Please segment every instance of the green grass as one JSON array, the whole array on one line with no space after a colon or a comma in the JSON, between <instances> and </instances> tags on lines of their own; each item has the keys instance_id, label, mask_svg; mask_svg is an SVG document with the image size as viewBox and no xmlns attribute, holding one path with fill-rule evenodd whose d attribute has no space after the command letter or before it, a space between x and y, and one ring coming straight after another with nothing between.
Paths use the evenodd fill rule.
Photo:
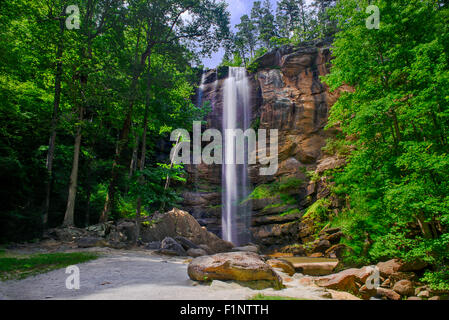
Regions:
<instances>
[{"instance_id":1,"label":"green grass","mask_svg":"<svg viewBox=\"0 0 449 320\"><path fill-rule=\"evenodd\" d=\"M252 300L308 300L306 299L300 299L291 297L275 296L267 296L263 294L259 293L260 294L257 294L251 298L249 299Z\"/></svg>"},{"instance_id":2,"label":"green grass","mask_svg":"<svg viewBox=\"0 0 449 320\"><path fill-rule=\"evenodd\" d=\"M2 281L16 279L23 279L30 276L73 265L89 261L98 258L98 254L85 252L63 253L38 254L18 256L5 256L4 250L0 255L0 280Z\"/></svg>"}]
</instances>

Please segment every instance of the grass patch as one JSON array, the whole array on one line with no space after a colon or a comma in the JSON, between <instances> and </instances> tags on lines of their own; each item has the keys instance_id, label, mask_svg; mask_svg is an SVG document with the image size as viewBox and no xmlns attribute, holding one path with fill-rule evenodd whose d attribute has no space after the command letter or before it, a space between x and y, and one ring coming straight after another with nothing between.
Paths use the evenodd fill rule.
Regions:
<instances>
[{"instance_id":1,"label":"grass patch","mask_svg":"<svg viewBox=\"0 0 449 320\"><path fill-rule=\"evenodd\" d=\"M308 300L306 299L302 299L290 297L276 296L267 296L263 294L260 293L258 294L249 299L252 300Z\"/></svg>"},{"instance_id":2,"label":"grass patch","mask_svg":"<svg viewBox=\"0 0 449 320\"><path fill-rule=\"evenodd\" d=\"M60 253L40 254L26 255L18 257L4 257L4 252L0 258L0 280L3 281L15 279L23 279L30 276L73 265L89 261L98 258L98 254L85 252L77 252L73 253Z\"/></svg>"}]
</instances>

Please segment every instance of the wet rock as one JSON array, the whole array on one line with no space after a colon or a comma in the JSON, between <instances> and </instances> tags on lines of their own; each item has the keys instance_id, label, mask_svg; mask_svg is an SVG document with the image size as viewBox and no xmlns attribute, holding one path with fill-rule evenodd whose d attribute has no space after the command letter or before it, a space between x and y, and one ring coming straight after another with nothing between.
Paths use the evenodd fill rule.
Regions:
<instances>
[{"instance_id":1,"label":"wet rock","mask_svg":"<svg viewBox=\"0 0 449 320\"><path fill-rule=\"evenodd\" d=\"M290 276L292 276L296 272L294 267L292 263L288 261L281 259L270 259L266 261L271 267L276 268L282 269L284 273L286 273Z\"/></svg>"},{"instance_id":2,"label":"wet rock","mask_svg":"<svg viewBox=\"0 0 449 320\"><path fill-rule=\"evenodd\" d=\"M241 282L252 282L263 281L276 288L282 287L282 281L275 271L256 254L251 252L231 252L229 253L221 253L210 256L204 256L196 258L189 263L188 272L190 279L197 281L224 280L233 280Z\"/></svg>"}]
</instances>

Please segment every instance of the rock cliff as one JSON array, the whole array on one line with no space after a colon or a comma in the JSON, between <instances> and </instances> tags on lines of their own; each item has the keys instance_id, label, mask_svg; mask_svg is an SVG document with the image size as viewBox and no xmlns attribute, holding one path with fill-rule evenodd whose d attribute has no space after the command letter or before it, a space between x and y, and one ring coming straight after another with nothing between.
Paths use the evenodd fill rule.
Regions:
<instances>
[{"instance_id":1,"label":"rock cliff","mask_svg":"<svg viewBox=\"0 0 449 320\"><path fill-rule=\"evenodd\" d=\"M259 165L250 165L250 177L254 190L251 200L253 210L251 231L255 242L273 248L293 243L302 243L309 240L308 225L301 219L307 207L314 203L323 191L323 185L318 182L311 182L307 172L326 169L342 165L344 161L325 154L322 150L327 139L335 135L338 129L324 130L330 109L337 99L340 91L348 88L331 93L320 77L329 73L331 62L331 54L330 41L316 41L303 44L297 47L285 46L267 53L256 61L257 70L250 74L252 114L252 127L256 129L279 129L279 167L277 173L271 176L259 176ZM202 164L186 166L189 174L188 189L184 193L184 208L209 230L220 235L221 229L221 166L217 165L210 166ZM206 72L202 89L201 101L210 101L212 111L208 114L206 127L221 129L223 104L222 89L227 74L225 68Z\"/></svg>"}]
</instances>

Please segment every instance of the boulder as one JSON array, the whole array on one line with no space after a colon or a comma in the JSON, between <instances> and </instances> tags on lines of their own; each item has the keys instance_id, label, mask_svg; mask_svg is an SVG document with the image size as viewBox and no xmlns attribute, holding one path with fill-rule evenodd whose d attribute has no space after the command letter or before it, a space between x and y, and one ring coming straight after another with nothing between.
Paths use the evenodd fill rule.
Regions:
<instances>
[{"instance_id":1,"label":"boulder","mask_svg":"<svg viewBox=\"0 0 449 320\"><path fill-rule=\"evenodd\" d=\"M223 240L214 234L208 231L197 222L193 216L184 211L175 208L167 213L158 213L153 216L147 225L142 225L141 232L141 237L144 242L161 241L167 237L175 238L176 237L182 237L190 241L194 244L198 246L205 243L213 253L222 252L228 252L235 246L231 243Z\"/></svg>"},{"instance_id":2,"label":"boulder","mask_svg":"<svg viewBox=\"0 0 449 320\"><path fill-rule=\"evenodd\" d=\"M136 228L136 222L127 220L123 220L118 222L116 227L117 231L121 233L126 236L126 241L132 243L136 242L137 233Z\"/></svg>"},{"instance_id":3,"label":"boulder","mask_svg":"<svg viewBox=\"0 0 449 320\"><path fill-rule=\"evenodd\" d=\"M329 261L327 262L293 262L294 267L296 271L305 275L318 276L323 276L331 274L335 268L338 264L338 261Z\"/></svg>"},{"instance_id":4,"label":"boulder","mask_svg":"<svg viewBox=\"0 0 449 320\"><path fill-rule=\"evenodd\" d=\"M161 242L159 241L153 241L149 243L148 243L146 247L144 248L151 250L156 250L161 249Z\"/></svg>"},{"instance_id":5,"label":"boulder","mask_svg":"<svg viewBox=\"0 0 449 320\"><path fill-rule=\"evenodd\" d=\"M361 286L359 290L359 296L363 298L361 299L367 300L371 299L371 298L376 296L377 294L377 289L374 288L370 289L368 288L366 284L365 284Z\"/></svg>"},{"instance_id":6,"label":"boulder","mask_svg":"<svg viewBox=\"0 0 449 320\"><path fill-rule=\"evenodd\" d=\"M162 240L161 244L161 248L156 252L163 254L169 255L186 256L187 254L183 247L171 237L167 237Z\"/></svg>"},{"instance_id":7,"label":"boulder","mask_svg":"<svg viewBox=\"0 0 449 320\"><path fill-rule=\"evenodd\" d=\"M388 299L389 300L400 300L401 298L401 296L393 290L380 287L378 288L377 289L377 294Z\"/></svg>"},{"instance_id":8,"label":"boulder","mask_svg":"<svg viewBox=\"0 0 449 320\"><path fill-rule=\"evenodd\" d=\"M258 253L259 251L258 247L253 245L249 245L245 246L237 247L232 248L232 251L235 252L251 252Z\"/></svg>"},{"instance_id":9,"label":"boulder","mask_svg":"<svg viewBox=\"0 0 449 320\"><path fill-rule=\"evenodd\" d=\"M347 249L346 245L342 244L337 244L335 245L334 245L325 251L324 255L325 257L341 259Z\"/></svg>"},{"instance_id":10,"label":"boulder","mask_svg":"<svg viewBox=\"0 0 449 320\"><path fill-rule=\"evenodd\" d=\"M314 249L313 248L313 252L319 252L324 254L328 248L329 249L331 246L331 244L329 240L320 240L316 245Z\"/></svg>"},{"instance_id":11,"label":"boulder","mask_svg":"<svg viewBox=\"0 0 449 320\"><path fill-rule=\"evenodd\" d=\"M417 296L421 298L429 298L430 296L430 295L429 291L425 290L423 291L421 291Z\"/></svg>"},{"instance_id":12,"label":"boulder","mask_svg":"<svg viewBox=\"0 0 449 320\"><path fill-rule=\"evenodd\" d=\"M83 248L100 247L104 247L108 246L108 244L103 238L97 237L82 237L84 238L80 238L76 241L79 248Z\"/></svg>"},{"instance_id":13,"label":"boulder","mask_svg":"<svg viewBox=\"0 0 449 320\"><path fill-rule=\"evenodd\" d=\"M401 266L400 260L398 259L392 259L385 262L380 262L376 265L379 270L380 275L384 277L388 277L394 273L398 272Z\"/></svg>"},{"instance_id":14,"label":"boulder","mask_svg":"<svg viewBox=\"0 0 449 320\"><path fill-rule=\"evenodd\" d=\"M353 268L342 271L338 273L327 276L317 278L315 281L315 284L321 287L338 290L350 292L356 294L359 292L359 288L365 283L368 277L372 274L373 270L372 268L364 267L360 269Z\"/></svg>"},{"instance_id":15,"label":"boulder","mask_svg":"<svg viewBox=\"0 0 449 320\"><path fill-rule=\"evenodd\" d=\"M204 250L200 248L194 249L196 248L192 248L187 250L187 255L191 257L198 257L207 255L207 252Z\"/></svg>"},{"instance_id":16,"label":"boulder","mask_svg":"<svg viewBox=\"0 0 449 320\"><path fill-rule=\"evenodd\" d=\"M411 296L406 299L408 300L420 300L421 302L422 299L418 297L414 296Z\"/></svg>"},{"instance_id":17,"label":"boulder","mask_svg":"<svg viewBox=\"0 0 449 320\"><path fill-rule=\"evenodd\" d=\"M294 267L292 263L288 261L280 259L270 259L266 261L271 267L276 268L282 269L282 271L290 276L292 276L296 272Z\"/></svg>"},{"instance_id":18,"label":"boulder","mask_svg":"<svg viewBox=\"0 0 449 320\"><path fill-rule=\"evenodd\" d=\"M407 280L401 280L397 282L396 282L393 287L393 290L402 296L410 296L414 295L414 289L413 284L411 281Z\"/></svg>"},{"instance_id":19,"label":"boulder","mask_svg":"<svg viewBox=\"0 0 449 320\"><path fill-rule=\"evenodd\" d=\"M413 262L405 262L398 259L392 259L385 262L378 262L377 266L381 275L387 277L399 272L406 272L417 271L421 270L427 266L428 263L417 260Z\"/></svg>"},{"instance_id":20,"label":"boulder","mask_svg":"<svg viewBox=\"0 0 449 320\"><path fill-rule=\"evenodd\" d=\"M178 243L182 245L185 250L194 249L199 249L198 245L195 244L191 241L190 240L180 236L178 236L174 238Z\"/></svg>"},{"instance_id":21,"label":"boulder","mask_svg":"<svg viewBox=\"0 0 449 320\"><path fill-rule=\"evenodd\" d=\"M191 279L197 281L224 280L234 280L240 282L254 282L261 281L266 283L275 288L282 288L282 280L273 269L270 265L264 262L259 255L251 252L231 252L229 253L221 253L210 256L204 256L193 259L188 266L188 274Z\"/></svg>"}]
</instances>

